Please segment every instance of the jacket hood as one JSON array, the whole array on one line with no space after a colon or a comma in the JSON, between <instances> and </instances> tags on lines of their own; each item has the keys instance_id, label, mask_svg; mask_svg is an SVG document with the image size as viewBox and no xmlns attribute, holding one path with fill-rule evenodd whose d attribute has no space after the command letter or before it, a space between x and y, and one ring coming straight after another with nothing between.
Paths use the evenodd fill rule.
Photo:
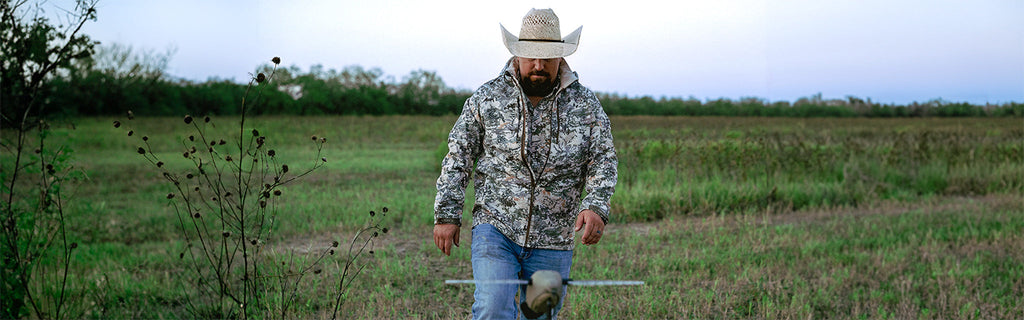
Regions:
<instances>
[{"instance_id":1,"label":"jacket hood","mask_svg":"<svg viewBox=\"0 0 1024 320\"><path fill-rule=\"evenodd\" d=\"M561 62L559 68L559 76L560 82L556 91L560 91L565 89L578 80L578 76L568 65L564 58L561 58ZM518 72L519 67L517 58L513 56L508 61L503 69L502 74L506 74L510 76L518 83L519 79Z\"/></svg>"}]
</instances>

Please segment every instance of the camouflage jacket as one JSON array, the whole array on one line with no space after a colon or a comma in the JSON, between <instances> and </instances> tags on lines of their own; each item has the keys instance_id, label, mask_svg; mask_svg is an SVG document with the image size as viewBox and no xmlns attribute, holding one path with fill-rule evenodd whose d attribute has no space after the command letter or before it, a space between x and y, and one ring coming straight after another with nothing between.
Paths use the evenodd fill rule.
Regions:
<instances>
[{"instance_id":1,"label":"camouflage jacket","mask_svg":"<svg viewBox=\"0 0 1024 320\"><path fill-rule=\"evenodd\" d=\"M437 193L435 201L435 224L461 224L466 187L475 163L473 225L491 224L516 243L524 247L563 250L574 249L573 229L578 213L585 209L594 210L607 224L612 194L617 181L617 161L609 120L595 94L577 82L576 75L563 60L559 72L557 90L542 99L537 106L531 107L518 82L516 58L512 58L498 77L482 85L467 101L449 136L448 148L437 183ZM587 196L581 200L584 188Z\"/></svg>"}]
</instances>

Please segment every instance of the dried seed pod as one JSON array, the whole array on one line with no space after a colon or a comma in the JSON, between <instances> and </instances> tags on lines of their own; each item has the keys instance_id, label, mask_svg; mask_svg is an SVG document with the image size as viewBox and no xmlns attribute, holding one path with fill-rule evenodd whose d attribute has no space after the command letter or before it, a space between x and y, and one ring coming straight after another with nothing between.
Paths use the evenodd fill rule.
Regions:
<instances>
[{"instance_id":1,"label":"dried seed pod","mask_svg":"<svg viewBox=\"0 0 1024 320\"><path fill-rule=\"evenodd\" d=\"M184 118L184 122L187 124L191 124L193 120L193 119L190 115L186 115Z\"/></svg>"},{"instance_id":2,"label":"dried seed pod","mask_svg":"<svg viewBox=\"0 0 1024 320\"><path fill-rule=\"evenodd\" d=\"M279 64L281 60L280 58L275 56L271 60L275 65Z\"/></svg>"}]
</instances>

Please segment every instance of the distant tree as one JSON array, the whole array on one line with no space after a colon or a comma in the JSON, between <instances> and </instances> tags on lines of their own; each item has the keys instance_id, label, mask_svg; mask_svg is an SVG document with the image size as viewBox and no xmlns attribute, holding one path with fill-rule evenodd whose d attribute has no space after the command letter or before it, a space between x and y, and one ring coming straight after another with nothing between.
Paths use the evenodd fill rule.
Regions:
<instances>
[{"instance_id":1,"label":"distant tree","mask_svg":"<svg viewBox=\"0 0 1024 320\"><path fill-rule=\"evenodd\" d=\"M94 52L94 45L99 44L80 32L85 23L96 18L95 5L97 1L77 0L75 8L68 13L67 25L53 25L45 15L40 3L29 4L29 0L4 0L0 5L0 84L0 101L3 126L7 128L20 128L24 125L34 123L30 118L47 114L36 109L52 92L45 91L45 85L48 78L71 69L73 60L89 58Z\"/></svg>"},{"instance_id":2,"label":"distant tree","mask_svg":"<svg viewBox=\"0 0 1024 320\"><path fill-rule=\"evenodd\" d=\"M407 110L411 113L437 115L445 114L448 110L440 107L441 96L453 90L448 89L443 80L434 71L420 70L413 71L405 77L399 88L399 99L407 106Z\"/></svg>"},{"instance_id":3,"label":"distant tree","mask_svg":"<svg viewBox=\"0 0 1024 320\"><path fill-rule=\"evenodd\" d=\"M52 80L54 90L62 93L49 100L52 109L62 109L68 113L84 115L108 115L123 114L128 110L142 111L145 115L164 115L184 112L180 95L180 89L173 83L169 83L165 72L175 49L171 47L161 54L152 50L139 50L130 46L115 43L96 47L96 52L89 58L76 60L67 74Z\"/></svg>"}]
</instances>

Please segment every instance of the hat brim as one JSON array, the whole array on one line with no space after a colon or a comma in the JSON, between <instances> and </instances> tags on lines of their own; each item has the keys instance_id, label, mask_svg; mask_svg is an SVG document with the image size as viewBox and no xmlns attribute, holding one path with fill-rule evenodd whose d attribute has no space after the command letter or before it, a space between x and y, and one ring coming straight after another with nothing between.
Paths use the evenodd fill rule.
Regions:
<instances>
[{"instance_id":1,"label":"hat brim","mask_svg":"<svg viewBox=\"0 0 1024 320\"><path fill-rule=\"evenodd\" d=\"M563 38L561 42L531 41L522 41L512 34L502 25L500 25L503 34L504 44L511 54L518 57L541 59L559 58L568 56L574 53L578 46L582 26Z\"/></svg>"}]
</instances>

